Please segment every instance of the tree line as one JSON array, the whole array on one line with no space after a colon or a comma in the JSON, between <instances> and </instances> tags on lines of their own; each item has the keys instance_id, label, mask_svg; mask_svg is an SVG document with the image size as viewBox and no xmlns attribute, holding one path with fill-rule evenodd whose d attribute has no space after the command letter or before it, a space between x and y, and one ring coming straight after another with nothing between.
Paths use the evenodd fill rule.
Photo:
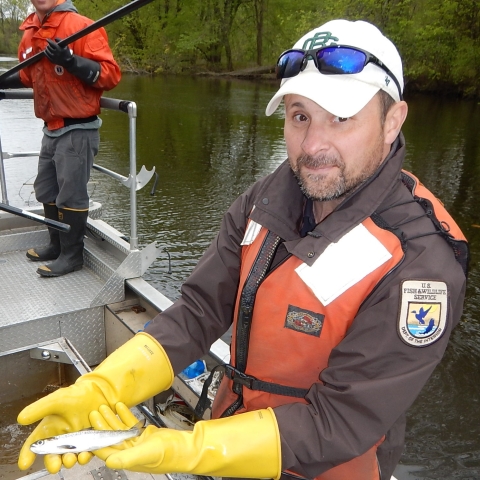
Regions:
<instances>
[{"instance_id":1,"label":"tree line","mask_svg":"<svg viewBox=\"0 0 480 480\"><path fill-rule=\"evenodd\" d=\"M263 66L273 66L279 54L293 45L297 39L309 30L335 18L370 21L379 27L396 45L403 59L407 89L455 93L467 96L480 96L480 2L475 0L346 0L156 0L133 13L107 26L111 46L124 71L155 73L171 73L225 72ZM0 52L13 53L20 38L18 26L27 13L30 0L0 0ZM95 20L120 7L123 3L119 0L74 0L79 12Z\"/></svg>"}]
</instances>

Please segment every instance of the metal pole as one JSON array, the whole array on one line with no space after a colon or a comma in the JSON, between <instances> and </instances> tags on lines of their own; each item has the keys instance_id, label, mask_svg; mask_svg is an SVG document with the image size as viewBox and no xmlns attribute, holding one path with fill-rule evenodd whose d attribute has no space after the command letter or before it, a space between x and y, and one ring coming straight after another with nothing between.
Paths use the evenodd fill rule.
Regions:
<instances>
[{"instance_id":1,"label":"metal pole","mask_svg":"<svg viewBox=\"0 0 480 480\"><path fill-rule=\"evenodd\" d=\"M130 174L132 179L132 183L130 187L130 198L131 220L130 245L130 249L134 250L138 249L137 224L137 213L136 190L136 127L137 107L135 102L130 102L128 106L129 117L130 155Z\"/></svg>"},{"instance_id":2,"label":"metal pole","mask_svg":"<svg viewBox=\"0 0 480 480\"><path fill-rule=\"evenodd\" d=\"M4 166L4 160L2 151L1 138L0 139L0 186L2 193L2 203L8 205L8 199L6 181Z\"/></svg>"},{"instance_id":3,"label":"metal pole","mask_svg":"<svg viewBox=\"0 0 480 480\"><path fill-rule=\"evenodd\" d=\"M0 210L35 221L41 223L58 230L65 232L70 232L70 225L51 219L46 218L37 214L12 206L0 203Z\"/></svg>"}]
</instances>

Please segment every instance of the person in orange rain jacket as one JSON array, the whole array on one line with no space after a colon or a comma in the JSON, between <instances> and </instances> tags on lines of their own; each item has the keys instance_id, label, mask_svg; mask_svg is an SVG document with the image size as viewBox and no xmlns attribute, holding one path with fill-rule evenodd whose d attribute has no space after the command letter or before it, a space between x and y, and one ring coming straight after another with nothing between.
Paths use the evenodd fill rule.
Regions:
<instances>
[{"instance_id":1,"label":"person in orange rain jacket","mask_svg":"<svg viewBox=\"0 0 480 480\"><path fill-rule=\"evenodd\" d=\"M307 33L277 59L277 75L282 84L267 106L266 115L272 115L283 100L284 134L288 159L240 195L225 214L218 234L182 287L180 298L91 372L81 377L74 385L59 390L25 408L17 418L22 425L42 420L20 451L19 467L26 470L36 458L28 446L45 436L93 426L98 429L127 428L138 422L127 409L171 386L174 376L208 351L214 342L231 329L231 356L212 406L212 418L198 421L191 432L148 426L139 437L95 452L111 468L158 474L175 472L218 477L337 480L390 480L405 443L405 415L444 354L451 332L462 316L469 256L468 244L459 227L441 204L414 175L402 169L407 146L401 130L407 114L407 104L403 99L403 68L397 48L372 24L362 21L333 20ZM48 470L53 473L65 466L88 462L91 452L44 457ZM208 401L205 386L195 412L201 418Z\"/></svg>"},{"instance_id":2,"label":"person in orange rain jacket","mask_svg":"<svg viewBox=\"0 0 480 480\"><path fill-rule=\"evenodd\" d=\"M71 0L31 0L35 10L19 27L24 32L18 51L19 60L23 61L44 50L46 57L0 82L0 88L33 87L35 115L45 121L37 175L34 185L36 199L43 204L45 217L69 224L71 228L67 233L49 228L50 242L46 247L28 249L27 256L32 261L54 261L38 268L36 272L45 277L55 277L81 269L83 265L83 240L85 233L89 207L87 185L94 159L99 147L100 109L100 99L104 91L114 88L120 81L121 73L108 44L107 33L102 27L63 48L56 43L89 25L94 21L78 14Z\"/></svg>"}]
</instances>

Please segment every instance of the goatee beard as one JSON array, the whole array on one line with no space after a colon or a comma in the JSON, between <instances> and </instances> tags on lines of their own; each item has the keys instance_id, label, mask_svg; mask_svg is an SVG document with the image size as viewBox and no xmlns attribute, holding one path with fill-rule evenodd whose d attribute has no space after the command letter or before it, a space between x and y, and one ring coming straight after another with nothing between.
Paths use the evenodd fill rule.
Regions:
<instances>
[{"instance_id":1,"label":"goatee beard","mask_svg":"<svg viewBox=\"0 0 480 480\"><path fill-rule=\"evenodd\" d=\"M313 157L305 154L298 157L296 164L290 163L294 174L297 179L301 190L307 198L317 201L328 201L340 199L355 191L369 179L373 176L382 162L383 137L365 156L362 162L364 167L356 173L348 172L344 161L340 156L330 155L321 155ZM331 175L331 170L325 174L320 173L306 173L302 167L306 167L314 169L323 166L334 167L335 172Z\"/></svg>"},{"instance_id":2,"label":"goatee beard","mask_svg":"<svg viewBox=\"0 0 480 480\"><path fill-rule=\"evenodd\" d=\"M292 168L294 174L297 179L298 183L303 194L308 198L317 201L328 201L341 198L350 190L347 187L344 173L345 169L345 164L340 158L332 156L322 155L314 157L305 154L298 157L296 164ZM320 174L316 175L310 173L306 174L302 173L302 167L306 167L314 169L322 166L337 167L339 171L338 177L334 180L328 181L325 175Z\"/></svg>"}]
</instances>

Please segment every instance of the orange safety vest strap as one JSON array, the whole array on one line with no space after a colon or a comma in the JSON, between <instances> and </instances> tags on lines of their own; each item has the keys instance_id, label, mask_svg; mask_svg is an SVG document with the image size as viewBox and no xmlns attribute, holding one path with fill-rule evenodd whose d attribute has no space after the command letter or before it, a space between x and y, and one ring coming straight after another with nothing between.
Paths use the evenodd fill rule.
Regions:
<instances>
[{"instance_id":1,"label":"orange safety vest strap","mask_svg":"<svg viewBox=\"0 0 480 480\"><path fill-rule=\"evenodd\" d=\"M268 382L259 380L253 376L245 374L229 364L225 364L225 375L232 380L234 384L240 384L252 390L256 390L279 395L283 395L291 397L304 398L310 389L297 388L271 382Z\"/></svg>"},{"instance_id":2,"label":"orange safety vest strap","mask_svg":"<svg viewBox=\"0 0 480 480\"><path fill-rule=\"evenodd\" d=\"M309 389L296 388L271 382L262 381L237 369L229 364L222 364L214 367L205 381L202 387L201 395L195 408L194 412L197 417L202 418L206 409L211 406L211 402L208 398L208 390L214 377L214 373L221 368L224 369L226 377L233 381L233 384L238 384L246 387L250 389L278 395L282 395L290 397L303 398L307 395Z\"/></svg>"}]
</instances>

